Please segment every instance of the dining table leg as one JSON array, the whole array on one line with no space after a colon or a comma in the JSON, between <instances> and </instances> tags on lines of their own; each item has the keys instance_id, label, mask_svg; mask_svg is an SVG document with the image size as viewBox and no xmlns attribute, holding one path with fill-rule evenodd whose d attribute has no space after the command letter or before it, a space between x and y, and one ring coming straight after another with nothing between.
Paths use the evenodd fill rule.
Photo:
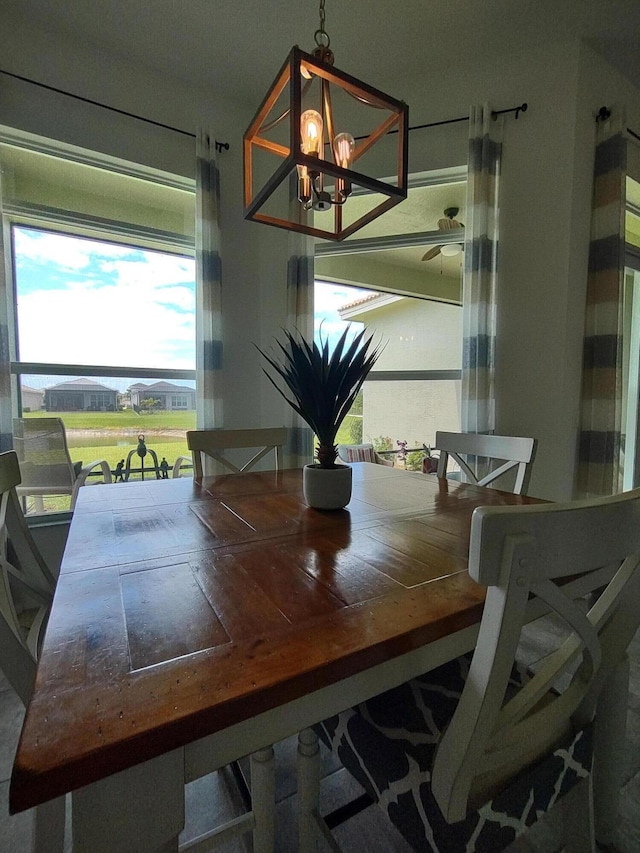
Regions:
<instances>
[{"instance_id":1,"label":"dining table leg","mask_svg":"<svg viewBox=\"0 0 640 853\"><path fill-rule=\"evenodd\" d=\"M64 848L65 814L66 797L64 795L53 800L41 804L35 808L32 853L62 853Z\"/></svg>"},{"instance_id":2,"label":"dining table leg","mask_svg":"<svg viewBox=\"0 0 640 853\"><path fill-rule=\"evenodd\" d=\"M252 808L254 821L253 840L253 853L273 853L275 846L275 764L274 751L272 745L252 753L250 762L251 770Z\"/></svg>"},{"instance_id":3,"label":"dining table leg","mask_svg":"<svg viewBox=\"0 0 640 853\"><path fill-rule=\"evenodd\" d=\"M184 751L177 749L72 792L72 823L73 853L112 853L117 850L123 853L171 853L178 850L178 837L184 826L185 819L184 800Z\"/></svg>"},{"instance_id":4,"label":"dining table leg","mask_svg":"<svg viewBox=\"0 0 640 853\"><path fill-rule=\"evenodd\" d=\"M626 757L626 724L629 690L629 660L626 654L613 670L599 696L595 720L593 786L595 833L597 842L603 846L613 845L618 819L618 810Z\"/></svg>"},{"instance_id":5,"label":"dining table leg","mask_svg":"<svg viewBox=\"0 0 640 853\"><path fill-rule=\"evenodd\" d=\"M300 853L311 853L317 850L317 838L316 811L318 807L320 778L321 773L320 762L320 752L318 738L313 729L307 728L300 732L298 738L297 772L298 784L298 814L299 848Z\"/></svg>"}]
</instances>

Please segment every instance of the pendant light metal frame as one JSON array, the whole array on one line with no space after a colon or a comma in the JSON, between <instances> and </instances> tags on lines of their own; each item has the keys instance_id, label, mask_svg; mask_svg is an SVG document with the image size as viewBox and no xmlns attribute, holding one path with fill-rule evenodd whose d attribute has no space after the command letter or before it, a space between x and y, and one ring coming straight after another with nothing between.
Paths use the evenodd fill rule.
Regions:
<instances>
[{"instance_id":1,"label":"pendant light metal frame","mask_svg":"<svg viewBox=\"0 0 640 853\"><path fill-rule=\"evenodd\" d=\"M244 197L245 219L340 242L407 197L408 123L408 106L403 102L391 97L295 46L291 51L244 135ZM336 86L363 103L377 109L384 109L388 114L369 135L357 138L352 164L389 133L397 133L397 184L385 182L352 168L342 168L333 161L306 155L301 150L300 124L303 93L302 74L320 79L323 94L322 113L331 112L329 87ZM341 203L333 203L333 229L329 230L294 219L277 217L264 212L262 208L281 184L295 171L297 165L385 196L379 204L344 228ZM265 150L283 159L262 187L253 193L254 157L257 149ZM264 134L277 123L286 119L289 123L288 146L267 139ZM289 86L289 108L274 121L268 121L270 114L285 88Z\"/></svg>"}]
</instances>

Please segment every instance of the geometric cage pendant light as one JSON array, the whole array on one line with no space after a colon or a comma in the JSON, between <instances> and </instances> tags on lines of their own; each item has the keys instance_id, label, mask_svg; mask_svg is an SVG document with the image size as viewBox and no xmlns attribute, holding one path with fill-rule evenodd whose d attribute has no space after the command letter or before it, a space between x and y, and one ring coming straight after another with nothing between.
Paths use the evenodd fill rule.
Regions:
<instances>
[{"instance_id":1,"label":"geometric cage pendant light","mask_svg":"<svg viewBox=\"0 0 640 853\"><path fill-rule=\"evenodd\" d=\"M294 46L244 135L244 190L245 218L282 228L338 241L343 240L407 197L408 109L406 104L335 68L329 38L324 28L324 0L320 0L320 26L315 35L316 47L311 55Z\"/></svg>"}]
</instances>

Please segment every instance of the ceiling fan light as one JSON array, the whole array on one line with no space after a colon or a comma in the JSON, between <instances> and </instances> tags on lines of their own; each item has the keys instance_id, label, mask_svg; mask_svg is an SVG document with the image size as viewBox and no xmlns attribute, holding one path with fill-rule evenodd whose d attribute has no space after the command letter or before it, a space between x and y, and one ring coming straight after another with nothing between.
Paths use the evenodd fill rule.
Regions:
<instances>
[{"instance_id":1,"label":"ceiling fan light","mask_svg":"<svg viewBox=\"0 0 640 853\"><path fill-rule=\"evenodd\" d=\"M449 243L451 244L446 244L441 247L441 254L446 257L453 257L459 254L462 250L462 245L458 243Z\"/></svg>"}]
</instances>

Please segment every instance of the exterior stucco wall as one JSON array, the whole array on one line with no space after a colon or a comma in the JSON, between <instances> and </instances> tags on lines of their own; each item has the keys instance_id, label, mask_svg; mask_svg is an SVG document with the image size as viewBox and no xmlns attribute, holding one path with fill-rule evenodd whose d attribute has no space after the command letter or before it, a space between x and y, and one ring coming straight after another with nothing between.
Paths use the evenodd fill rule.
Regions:
<instances>
[{"instance_id":1,"label":"exterior stucco wall","mask_svg":"<svg viewBox=\"0 0 640 853\"><path fill-rule=\"evenodd\" d=\"M368 330L377 333L385 348L375 366L375 371L406 370L460 370L462 353L461 306L403 297L392 303L364 311L354 319L365 323ZM460 381L442 380L431 381L417 380L397 381L367 381L363 390L363 440L370 441L380 437L391 438L393 448L397 448L397 441L407 441L409 446L433 445L436 429L455 431L460 430Z\"/></svg>"}]
</instances>

